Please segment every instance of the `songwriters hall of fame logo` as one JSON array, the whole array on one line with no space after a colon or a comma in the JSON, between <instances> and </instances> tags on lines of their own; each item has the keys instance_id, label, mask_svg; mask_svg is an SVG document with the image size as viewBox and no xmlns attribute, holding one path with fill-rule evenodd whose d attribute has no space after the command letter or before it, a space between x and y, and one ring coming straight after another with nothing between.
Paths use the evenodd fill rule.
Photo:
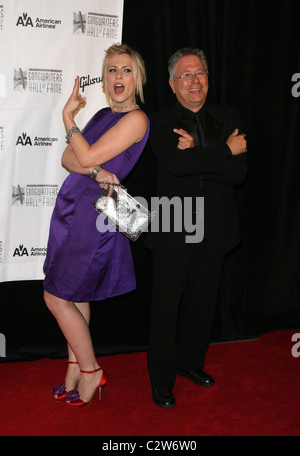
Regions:
<instances>
[{"instance_id":1,"label":"songwriters hall of fame logo","mask_svg":"<svg viewBox=\"0 0 300 456\"><path fill-rule=\"evenodd\" d=\"M13 83L15 91L27 91L32 93L51 94L61 94L62 90L62 78L63 80L62 70L44 69L40 69L30 68L27 70L20 68L16 68L18 69L14 69Z\"/></svg>"},{"instance_id":2,"label":"songwriters hall of fame logo","mask_svg":"<svg viewBox=\"0 0 300 456\"><path fill-rule=\"evenodd\" d=\"M73 12L73 33L76 34L82 34L84 35L86 31L86 14L80 11L78 12Z\"/></svg>"},{"instance_id":3,"label":"songwriters hall of fame logo","mask_svg":"<svg viewBox=\"0 0 300 456\"><path fill-rule=\"evenodd\" d=\"M59 188L58 185L54 185L38 184L30 185L28 184L24 186L18 185L14 185L12 189L12 206L15 207L23 206L24 207L38 208L45 207L54 207Z\"/></svg>"},{"instance_id":4,"label":"songwriters hall of fame logo","mask_svg":"<svg viewBox=\"0 0 300 456\"><path fill-rule=\"evenodd\" d=\"M73 34L90 36L91 37L107 39L112 39L116 40L119 39L120 25L119 15L96 13L90 13L92 12L84 13L79 11L77 12L73 12Z\"/></svg>"}]
</instances>

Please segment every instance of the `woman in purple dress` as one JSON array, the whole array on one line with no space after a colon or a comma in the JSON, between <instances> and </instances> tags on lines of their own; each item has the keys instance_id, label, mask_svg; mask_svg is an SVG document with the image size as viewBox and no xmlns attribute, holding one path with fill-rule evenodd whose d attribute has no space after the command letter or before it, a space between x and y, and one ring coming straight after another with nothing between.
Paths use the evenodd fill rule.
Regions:
<instances>
[{"instance_id":1,"label":"woman in purple dress","mask_svg":"<svg viewBox=\"0 0 300 456\"><path fill-rule=\"evenodd\" d=\"M124 235L116 231L98 231L96 222L99 215L93 207L93 203L100 194L100 188L107 188L100 181L118 183L125 178L134 166L142 152L149 134L149 120L136 103L136 94L143 102L143 86L146 80L144 62L138 53L126 45L113 45L106 52L102 69L103 88L109 105L95 114L81 133L74 121L75 114L85 103L85 99L79 93L79 77L76 78L73 91L63 110L63 119L69 143L63 154L62 164L71 172L61 187L52 216L45 264L44 297L47 306L54 316L67 341L69 358L65 384L58 385L53 391L54 399L74 407L81 407L89 404L97 390L101 391L107 380L107 376L96 360L89 329L90 310L88 302L101 300L128 292L135 289L135 275L129 241Z\"/></svg>"}]
</instances>

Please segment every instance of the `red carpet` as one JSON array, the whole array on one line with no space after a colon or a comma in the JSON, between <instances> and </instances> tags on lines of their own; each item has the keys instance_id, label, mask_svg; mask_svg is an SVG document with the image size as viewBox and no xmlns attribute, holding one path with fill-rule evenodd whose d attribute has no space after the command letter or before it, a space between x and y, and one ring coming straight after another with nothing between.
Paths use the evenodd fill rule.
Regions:
<instances>
[{"instance_id":1,"label":"red carpet","mask_svg":"<svg viewBox=\"0 0 300 456\"><path fill-rule=\"evenodd\" d=\"M216 383L213 387L205 388L198 387L184 378L178 377L174 388L177 404L173 409L160 409L152 403L146 364L146 353L138 353L109 356L99 359L109 376L109 382L104 389L101 403L96 396L90 406L79 410L74 410L53 402L51 395L52 386L63 381L66 364L65 360L44 359L32 362L4 363L0 367L1 404L0 436L300 436L300 357L294 357L291 350L295 343L291 339L293 334L300 333L300 330L274 332L263 335L258 340L210 345L205 370L215 377Z\"/></svg>"}]
</instances>

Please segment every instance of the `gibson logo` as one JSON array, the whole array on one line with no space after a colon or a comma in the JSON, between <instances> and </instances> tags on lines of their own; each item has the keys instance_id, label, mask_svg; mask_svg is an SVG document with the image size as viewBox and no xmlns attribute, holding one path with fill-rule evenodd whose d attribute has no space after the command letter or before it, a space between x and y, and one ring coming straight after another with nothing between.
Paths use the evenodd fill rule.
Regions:
<instances>
[{"instance_id":1,"label":"gibson logo","mask_svg":"<svg viewBox=\"0 0 300 456\"><path fill-rule=\"evenodd\" d=\"M80 87L84 93L84 88L87 86L94 85L92 84L100 83L101 81L101 77L90 78L90 75L86 76L88 77L84 76L80 77Z\"/></svg>"}]
</instances>

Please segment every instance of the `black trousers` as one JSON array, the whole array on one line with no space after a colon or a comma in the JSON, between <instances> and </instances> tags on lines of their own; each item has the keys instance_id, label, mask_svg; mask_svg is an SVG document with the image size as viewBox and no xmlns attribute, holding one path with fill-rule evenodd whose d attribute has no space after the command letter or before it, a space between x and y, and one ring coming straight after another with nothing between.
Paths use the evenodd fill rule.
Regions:
<instances>
[{"instance_id":1,"label":"black trousers","mask_svg":"<svg viewBox=\"0 0 300 456\"><path fill-rule=\"evenodd\" d=\"M199 244L186 244L184 248L176 258L170 258L153 251L153 278L152 301L147 363L152 388L173 387L176 379L176 367L187 370L204 367L204 362L211 335L224 257L211 259L207 254L204 241Z\"/></svg>"}]
</instances>

